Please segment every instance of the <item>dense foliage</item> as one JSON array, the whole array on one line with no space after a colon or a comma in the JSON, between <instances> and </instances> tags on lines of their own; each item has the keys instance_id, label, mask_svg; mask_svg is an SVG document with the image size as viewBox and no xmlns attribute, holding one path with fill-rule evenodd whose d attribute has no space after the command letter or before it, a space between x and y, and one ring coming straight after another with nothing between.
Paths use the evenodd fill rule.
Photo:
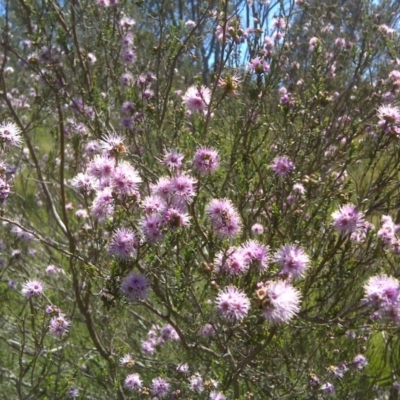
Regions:
<instances>
[{"instance_id":1,"label":"dense foliage","mask_svg":"<svg viewBox=\"0 0 400 400\"><path fill-rule=\"evenodd\" d=\"M400 272L397 264L400 251L400 70L398 24L400 6L396 0L343 0L327 4L316 1L224 1L24 0L1 0L0 83L0 232L0 383L4 398L33 399L318 399L323 398L354 399L397 398L400 390Z\"/></svg>"}]
</instances>

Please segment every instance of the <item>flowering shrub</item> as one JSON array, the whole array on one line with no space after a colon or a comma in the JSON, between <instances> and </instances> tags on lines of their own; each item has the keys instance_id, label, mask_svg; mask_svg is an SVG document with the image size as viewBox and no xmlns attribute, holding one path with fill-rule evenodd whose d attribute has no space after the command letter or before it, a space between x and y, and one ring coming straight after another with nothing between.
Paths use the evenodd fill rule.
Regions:
<instances>
[{"instance_id":1,"label":"flowering shrub","mask_svg":"<svg viewBox=\"0 0 400 400\"><path fill-rule=\"evenodd\" d=\"M396 398L399 392L400 272L397 267L400 250L399 230L400 68L397 22L400 8L396 1L345 1L338 7L314 1L263 2L129 2L121 0L50 0L45 2L0 0L0 155L0 320L1 324L0 379L5 398L170 399L243 399Z\"/></svg>"}]
</instances>

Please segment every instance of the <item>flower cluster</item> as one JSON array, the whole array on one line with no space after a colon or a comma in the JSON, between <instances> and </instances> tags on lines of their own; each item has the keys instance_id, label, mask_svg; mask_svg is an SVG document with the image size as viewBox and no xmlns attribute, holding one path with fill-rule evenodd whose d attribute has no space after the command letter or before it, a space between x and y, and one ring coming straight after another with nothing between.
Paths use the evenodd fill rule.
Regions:
<instances>
[{"instance_id":1,"label":"flower cluster","mask_svg":"<svg viewBox=\"0 0 400 400\"><path fill-rule=\"evenodd\" d=\"M232 39L234 43L238 44L243 42L250 37L253 32L251 28L244 29L240 23L240 19L232 17L225 21L220 21L215 30L215 34L219 42L224 43L229 40Z\"/></svg>"},{"instance_id":2,"label":"flower cluster","mask_svg":"<svg viewBox=\"0 0 400 400\"><path fill-rule=\"evenodd\" d=\"M79 173L76 177L72 179L71 184L85 193L95 190L95 195L91 209L93 217L100 221L111 218L114 212L116 200L120 202L137 201L140 199L139 184L142 180L135 168L125 161L116 162L115 158L121 153L125 152L123 136L112 134L105 137L101 144L102 154L96 156L89 164L86 173Z\"/></svg>"},{"instance_id":3,"label":"flower cluster","mask_svg":"<svg viewBox=\"0 0 400 400\"><path fill-rule=\"evenodd\" d=\"M154 354L157 347L158 347L170 341L179 341L180 339L178 334L174 328L169 324L166 325L160 328L158 325L153 325L147 335L147 340L142 342L142 349L144 353L150 354Z\"/></svg>"},{"instance_id":4,"label":"flower cluster","mask_svg":"<svg viewBox=\"0 0 400 400\"><path fill-rule=\"evenodd\" d=\"M124 32L125 34L122 39L121 44L121 59L124 65L130 66L133 65L136 61L136 54L135 49L133 45L133 33L131 32ZM130 25L124 23L124 27L130 27Z\"/></svg>"},{"instance_id":5,"label":"flower cluster","mask_svg":"<svg viewBox=\"0 0 400 400\"><path fill-rule=\"evenodd\" d=\"M156 184L152 185L150 195L141 203L145 214L140 223L144 234L147 240L153 242L162 238L164 234L164 229L173 230L189 226L190 224L190 218L187 212L187 205L191 203L196 193L196 180L190 176L182 173L172 177L161 177Z\"/></svg>"},{"instance_id":6,"label":"flower cluster","mask_svg":"<svg viewBox=\"0 0 400 400\"><path fill-rule=\"evenodd\" d=\"M367 358L361 354L357 354L351 361L347 361L341 362L337 365L332 365L326 368L326 369L330 376L336 378L341 379L352 369L358 371L362 371L368 363ZM329 396L333 396L335 393L335 388L334 384L329 381L325 381L321 386L320 383L320 378L312 372L309 376L309 384L312 389L318 389L326 395Z\"/></svg>"},{"instance_id":7,"label":"flower cluster","mask_svg":"<svg viewBox=\"0 0 400 400\"><path fill-rule=\"evenodd\" d=\"M147 241L155 242L163 238L166 232L190 226L190 219L187 208L196 195L197 180L181 170L183 165L183 155L176 151L166 151L161 162L171 170L172 176L161 176L156 183L150 185L150 194L141 201L141 195L139 191L139 184L142 180L135 168L125 161L118 159L120 155L126 151L123 136L112 134L105 137L102 142L97 145L93 143L87 145L87 153L94 156L87 165L86 172L80 173L73 178L71 182L72 186L82 191L85 196L94 192L94 198L91 207L92 216L100 222L113 218L115 213L122 204L126 208L134 209L135 205L139 205L138 210L144 213L139 222L142 234ZM135 255L139 245L138 235L130 228L117 228L111 236L108 249L109 253L124 259L128 259ZM194 168L201 174L210 173L218 167L218 154L214 150L206 148L200 148L195 155ZM98 151L102 153L96 155Z\"/></svg>"},{"instance_id":8,"label":"flower cluster","mask_svg":"<svg viewBox=\"0 0 400 400\"><path fill-rule=\"evenodd\" d=\"M22 50L12 49L0 57L5 77L14 72L20 59L27 69L9 82L26 82L30 72L35 80L29 96L36 99L30 112L28 100L15 89L10 94L4 89L0 106L19 123L6 122L0 125L0 205L9 197L11 176L18 171L18 201L1 210L2 221L10 221L5 213L22 211L5 235L5 251L0 241L2 275L9 288L17 288L18 273L39 278L23 282L21 294L10 291L10 300L25 307L4 317L6 332L13 332L20 321L29 324L21 331L24 357L37 353L41 332L64 338L73 324L62 311L50 304L38 310L45 300L60 298L77 303L75 319L83 315L99 354L90 355L107 363L111 349L132 345L131 353L120 358L120 366L133 369L122 378L122 385L133 397L172 398L196 397L225 400L215 381L206 379L209 368L200 363L212 354L227 393L261 399L266 390L253 379L258 370L252 366L253 344L266 339L265 328L257 319L276 326L290 322L299 314L309 325L318 320L306 315L315 308L329 322L332 306L343 316L341 307L351 311L353 296L341 299L341 293L350 293L357 277L367 274L371 259L374 266L393 259L366 235L372 229L360 207L373 218L376 209L394 208L398 165L396 136L400 136L400 71L389 72L385 81L379 78L388 67L383 44L396 37L394 28L379 24L385 14L359 20L378 21L371 37L386 36L378 52L384 69L370 68L371 86L368 90L357 68L352 68L352 87L343 86L350 74L345 60L373 61L337 23L319 28L321 21L304 25L301 35L289 33L290 23L297 24L295 14L284 12L284 4L266 8L263 0L241 12L233 7L208 7L205 13L182 11L196 20L173 25L164 23L158 6L151 4L152 23L141 23L141 39L153 30L163 40L150 51L135 48L134 20L124 14L133 10L120 0L94 0L86 11L74 6L77 20L85 22L85 29L67 30L70 19L62 20L61 36L41 43L42 27L32 4L29 38L21 43ZM368 279L361 308L371 312L373 319L400 323L400 283L396 277L380 275ZM329 379L311 374L311 386L320 392L310 397L335 395L335 380L364 369L369 361L361 354L324 369L311 362L321 356L318 351L310 357L310 368L328 371ZM134 330L152 326L137 349L137 337L101 312L101 299L110 312L128 304L136 321ZM377 234L385 249L400 254L399 226L386 215ZM328 337L332 343L342 327L317 324L307 331L303 354L312 347L313 340ZM75 374L76 362L63 362L70 352L63 352L63 357L50 357L45 375L53 376L62 366L68 379ZM293 397L304 394L304 357L291 358L301 366L293 369ZM309 305L300 313L302 293L293 285L312 268L311 254L319 266L302 286ZM7 165L8 148L22 146L22 134L28 145L15 158L18 168ZM357 197L368 176L365 199L330 210L334 202ZM44 155L48 143L40 143L44 131L52 125L54 133L49 135L59 147ZM326 266L337 263L343 290L336 290L335 283L323 284L336 274ZM270 346L271 358L279 360L279 349L288 337L295 339L288 327L277 348ZM213 23L221 46L213 46L206 36ZM179 350L180 343L196 357L190 367ZM353 174L355 166L375 165L380 171ZM54 381L72 398L80 396L77 388ZM230 161L214 175L223 153L230 155ZM191 61L205 73L187 76ZM173 367L182 362L168 378L169 365L163 361L173 355ZM117 384L106 387L105 398L122 389ZM218 63L213 77L210 73L205 57ZM354 29L361 43L368 24ZM203 37L210 52L203 56L198 42ZM368 107L361 107L357 95L368 95ZM93 375L87 369L78 383L90 392L83 380ZM325 346L331 361L341 351ZM253 290L257 309L251 310L250 294ZM328 224L323 220L326 209L333 211ZM285 387L275 386L276 396L284 395ZM244 28L240 21L251 20L254 28ZM88 354L76 346L76 359ZM230 380L229 362L238 368ZM38 254L31 268L25 258ZM155 149L166 149L158 159L154 156ZM43 207L36 214L30 200ZM105 381L116 383L114 370ZM36 51L25 58L24 51L31 47ZM292 6L308 5L302 0L295 0ZM153 57L137 63L137 55ZM197 147L176 149L165 144ZM113 132L116 120L123 134ZM93 30L89 17L98 16ZM25 162L32 170L19 172ZM391 64L398 68L400 60L392 58ZM10 23L6 33L19 27ZM29 229L21 228L30 216ZM107 300L104 285L113 295ZM155 73L142 69L151 64ZM278 381L267 371L271 383ZM106 43L111 51L100 51ZM297 243L308 243L309 251ZM357 343L357 351L368 352ZM20 385L28 393L32 386ZM64 273L66 280L54 280ZM149 357L159 351L156 361ZM248 388L239 385L244 378ZM362 268L347 268L355 263Z\"/></svg>"}]
</instances>

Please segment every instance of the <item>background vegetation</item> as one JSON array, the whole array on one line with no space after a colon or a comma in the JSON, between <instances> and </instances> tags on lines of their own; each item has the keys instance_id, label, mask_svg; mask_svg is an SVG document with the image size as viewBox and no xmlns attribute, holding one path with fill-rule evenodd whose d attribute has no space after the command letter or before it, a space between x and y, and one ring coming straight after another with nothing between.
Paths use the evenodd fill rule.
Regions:
<instances>
[{"instance_id":1,"label":"background vegetation","mask_svg":"<svg viewBox=\"0 0 400 400\"><path fill-rule=\"evenodd\" d=\"M340 399L398 398L400 366L398 301L388 316L364 301L366 284L371 277L384 274L399 279L398 259L400 114L399 104L400 74L398 23L400 8L398 1L233 1L1 0L0 86L2 206L0 288L0 386L6 399L133 399L164 398L154 387L154 378L165 378L170 386L166 399L317 399L331 396ZM183 174L196 182L181 210L190 223L179 217L162 221L159 241L147 237L144 202L163 178L170 179ZM123 196L111 188L112 211L100 219L95 212L99 194L110 183L90 181L91 190L80 190L77 174L91 172L97 153L112 159L113 168L126 162L134 168L141 180L136 189ZM301 293L300 310L283 324L274 324L265 317L257 290L267 282L287 282ZM256 240L268 250L268 268L258 268L254 262L244 274L224 273L218 269L218 253L224 258L249 240ZM229 199L240 217L240 233L223 238L214 231L207 207L213 199ZM250 299L250 309L244 318L227 319L216 309L219 293L233 285ZM309 258L309 267L299 280L284 271L275 256L288 243L300 247ZM138 239L128 258L118 257L110 248L116 230L131 229ZM210 174L200 173L193 161L197 150L206 147L218 152L219 167ZM362 217L353 230L336 229L334 212L351 203ZM130 300L121 286L132 272L146 277L148 296ZM7 125L20 132L22 142L13 148L3 136ZM65 332L55 333L51 320L60 316L70 323ZM34 280L44 286L38 295L26 295L27 282ZM132 374L140 374L141 388L133 391L125 379ZM187 90L193 88L202 106L192 108ZM181 166L171 167L170 151L184 156ZM289 163L283 171L276 167L278 157L287 157ZM254 224L263 225L260 235ZM205 336L204 326L214 334ZM367 363L356 361L361 354Z\"/></svg>"}]
</instances>

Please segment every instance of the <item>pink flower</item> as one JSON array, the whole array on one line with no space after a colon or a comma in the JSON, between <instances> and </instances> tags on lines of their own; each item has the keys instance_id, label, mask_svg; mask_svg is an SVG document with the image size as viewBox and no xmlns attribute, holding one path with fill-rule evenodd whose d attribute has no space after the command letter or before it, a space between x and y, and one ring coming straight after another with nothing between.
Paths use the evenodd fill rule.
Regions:
<instances>
[{"instance_id":1,"label":"pink flower","mask_svg":"<svg viewBox=\"0 0 400 400\"><path fill-rule=\"evenodd\" d=\"M166 397L166 396L170 390L170 384L164 379L160 377L152 380L152 384L150 387L150 391L153 396L157 396L158 400L159 399Z\"/></svg>"},{"instance_id":2,"label":"pink flower","mask_svg":"<svg viewBox=\"0 0 400 400\"><path fill-rule=\"evenodd\" d=\"M169 340L173 340L176 341L180 340L178 333L176 331L171 325L168 324L161 328L160 332L161 338L164 342Z\"/></svg>"},{"instance_id":3,"label":"pink flower","mask_svg":"<svg viewBox=\"0 0 400 400\"><path fill-rule=\"evenodd\" d=\"M201 336L211 336L215 335L216 332L214 328L211 324L207 323L200 329L199 334Z\"/></svg>"},{"instance_id":4,"label":"pink flower","mask_svg":"<svg viewBox=\"0 0 400 400\"><path fill-rule=\"evenodd\" d=\"M355 356L351 364L351 367L355 369L361 370L364 369L368 362L365 356L361 354L360 354L356 356Z\"/></svg>"},{"instance_id":5,"label":"pink flower","mask_svg":"<svg viewBox=\"0 0 400 400\"><path fill-rule=\"evenodd\" d=\"M172 187L174 195L177 198L178 202L181 200L187 203L191 202L196 193L196 180L188 175L182 174L177 176L172 179Z\"/></svg>"},{"instance_id":6,"label":"pink flower","mask_svg":"<svg viewBox=\"0 0 400 400\"><path fill-rule=\"evenodd\" d=\"M163 226L163 216L156 214L151 214L144 217L140 222L141 228L143 233L148 241L153 242L160 240L163 236L162 228Z\"/></svg>"},{"instance_id":7,"label":"pink flower","mask_svg":"<svg viewBox=\"0 0 400 400\"><path fill-rule=\"evenodd\" d=\"M173 195L174 191L173 182L172 178L166 177L161 177L156 184L152 185L151 186L151 194L157 196L161 197L163 199L168 202L170 201Z\"/></svg>"},{"instance_id":8,"label":"pink flower","mask_svg":"<svg viewBox=\"0 0 400 400\"><path fill-rule=\"evenodd\" d=\"M270 69L270 65L265 61L259 57L256 58L251 60L250 64L248 65L248 69L251 71L253 71L258 74L260 74L268 72Z\"/></svg>"},{"instance_id":9,"label":"pink flower","mask_svg":"<svg viewBox=\"0 0 400 400\"><path fill-rule=\"evenodd\" d=\"M124 35L121 42L122 46L126 47L130 48L129 47L133 45L134 40L134 36L132 32L128 32L128 33Z\"/></svg>"},{"instance_id":10,"label":"pink flower","mask_svg":"<svg viewBox=\"0 0 400 400\"><path fill-rule=\"evenodd\" d=\"M131 48L127 47L123 49L121 53L121 57L122 61L126 64L134 64L136 60L136 54L134 50Z\"/></svg>"},{"instance_id":11,"label":"pink flower","mask_svg":"<svg viewBox=\"0 0 400 400\"><path fill-rule=\"evenodd\" d=\"M264 228L261 224L257 223L255 224L251 227L252 233L256 235L260 235L264 232Z\"/></svg>"},{"instance_id":12,"label":"pink flower","mask_svg":"<svg viewBox=\"0 0 400 400\"><path fill-rule=\"evenodd\" d=\"M179 169L182 167L184 155L174 150L170 150L172 151L166 151L163 156L162 164L166 166L168 168L172 170Z\"/></svg>"},{"instance_id":13,"label":"pink flower","mask_svg":"<svg viewBox=\"0 0 400 400\"><path fill-rule=\"evenodd\" d=\"M11 186L8 184L6 180L1 177L0 178L0 204L2 204L8 197L11 190Z\"/></svg>"},{"instance_id":14,"label":"pink flower","mask_svg":"<svg viewBox=\"0 0 400 400\"><path fill-rule=\"evenodd\" d=\"M211 96L211 91L207 88L203 86L199 87L193 86L188 88L183 98L184 103L185 102L188 109L193 112L197 112L204 111L208 106L210 102Z\"/></svg>"},{"instance_id":15,"label":"pink flower","mask_svg":"<svg viewBox=\"0 0 400 400\"><path fill-rule=\"evenodd\" d=\"M335 394L335 390L334 385L329 382L325 382L320 388L321 391L328 396L333 396Z\"/></svg>"},{"instance_id":16,"label":"pink flower","mask_svg":"<svg viewBox=\"0 0 400 400\"><path fill-rule=\"evenodd\" d=\"M241 246L243 252L248 261L251 265L255 265L258 270L262 271L266 270L268 266L269 256L269 248L258 242L254 240L249 240Z\"/></svg>"},{"instance_id":17,"label":"pink flower","mask_svg":"<svg viewBox=\"0 0 400 400\"><path fill-rule=\"evenodd\" d=\"M392 39L397 32L397 30L389 27L390 26L384 25L386 24L382 24L378 26L378 30L386 36Z\"/></svg>"},{"instance_id":18,"label":"pink flower","mask_svg":"<svg viewBox=\"0 0 400 400\"><path fill-rule=\"evenodd\" d=\"M166 201L162 198L158 196L154 195L155 196L149 196L144 199L141 205L147 215L151 214L156 213L162 215L167 208L168 207Z\"/></svg>"},{"instance_id":19,"label":"pink flower","mask_svg":"<svg viewBox=\"0 0 400 400\"><path fill-rule=\"evenodd\" d=\"M121 258L127 259L135 255L139 244L135 234L133 231L127 228L118 228L113 234L110 241L108 252Z\"/></svg>"},{"instance_id":20,"label":"pink flower","mask_svg":"<svg viewBox=\"0 0 400 400\"><path fill-rule=\"evenodd\" d=\"M119 22L119 25L123 28L129 28L133 27L136 23L137 22L133 19L126 16L122 16L122 17Z\"/></svg>"},{"instance_id":21,"label":"pink flower","mask_svg":"<svg viewBox=\"0 0 400 400\"><path fill-rule=\"evenodd\" d=\"M209 399L212 400L226 400L226 398L222 393L215 391L211 391L210 394Z\"/></svg>"},{"instance_id":22,"label":"pink flower","mask_svg":"<svg viewBox=\"0 0 400 400\"><path fill-rule=\"evenodd\" d=\"M377 113L379 120L378 124L382 126L384 126L389 123L392 124L392 123L397 124L400 122L400 108L395 106L389 105L383 105L378 108Z\"/></svg>"},{"instance_id":23,"label":"pink flower","mask_svg":"<svg viewBox=\"0 0 400 400\"><path fill-rule=\"evenodd\" d=\"M222 290L219 291L216 301L218 313L224 318L228 320L233 322L240 321L248 314L250 306L250 302L248 298L244 293L240 291L234 286L230 286Z\"/></svg>"},{"instance_id":24,"label":"pink flower","mask_svg":"<svg viewBox=\"0 0 400 400\"><path fill-rule=\"evenodd\" d=\"M207 205L206 209L206 213L211 220L212 226L215 231L217 236L222 239L228 238L237 235L241 230L241 221L240 217L238 213L233 205L230 200L226 199L214 199Z\"/></svg>"},{"instance_id":25,"label":"pink flower","mask_svg":"<svg viewBox=\"0 0 400 400\"><path fill-rule=\"evenodd\" d=\"M359 229L362 225L364 221L364 215L362 212L358 212L355 206L351 204L348 204L341 207L336 212L332 213L333 223L334 228L339 232L345 234L354 232Z\"/></svg>"},{"instance_id":26,"label":"pink flower","mask_svg":"<svg viewBox=\"0 0 400 400\"><path fill-rule=\"evenodd\" d=\"M287 24L286 20L284 18L280 17L276 17L275 19L274 17L273 27L278 30L284 30L286 28Z\"/></svg>"},{"instance_id":27,"label":"pink flower","mask_svg":"<svg viewBox=\"0 0 400 400\"><path fill-rule=\"evenodd\" d=\"M186 376L189 374L189 367L187 363L183 363L185 364L179 364L176 369L176 371Z\"/></svg>"},{"instance_id":28,"label":"pink flower","mask_svg":"<svg viewBox=\"0 0 400 400\"><path fill-rule=\"evenodd\" d=\"M43 284L39 281L35 280L30 280L25 283L22 288L22 295L28 299L39 296L44 292Z\"/></svg>"},{"instance_id":29,"label":"pink flower","mask_svg":"<svg viewBox=\"0 0 400 400\"><path fill-rule=\"evenodd\" d=\"M147 89L145 90L144 90L142 95L145 100L149 100L154 97L154 91L150 90L152 89Z\"/></svg>"},{"instance_id":30,"label":"pink flower","mask_svg":"<svg viewBox=\"0 0 400 400\"><path fill-rule=\"evenodd\" d=\"M275 255L275 261L282 267L280 272L294 278L294 279L302 277L307 269L310 267L309 262L309 258L307 254L299 247L295 245L289 244L281 247Z\"/></svg>"},{"instance_id":31,"label":"pink flower","mask_svg":"<svg viewBox=\"0 0 400 400\"><path fill-rule=\"evenodd\" d=\"M155 343L152 341L149 340L147 341L142 342L141 347L144 352L151 355L155 353L155 349L154 347Z\"/></svg>"},{"instance_id":32,"label":"pink flower","mask_svg":"<svg viewBox=\"0 0 400 400\"><path fill-rule=\"evenodd\" d=\"M134 300L139 300L143 299L147 297L148 288L149 284L147 279L145 276L136 274L132 273L125 277L121 285L121 289L123 293L127 296L129 300L133 301Z\"/></svg>"},{"instance_id":33,"label":"pink flower","mask_svg":"<svg viewBox=\"0 0 400 400\"><path fill-rule=\"evenodd\" d=\"M78 173L78 175L74 177L71 181L71 186L72 186L85 192L89 192L96 189L97 185L96 180L91 175L83 173Z\"/></svg>"},{"instance_id":34,"label":"pink flower","mask_svg":"<svg viewBox=\"0 0 400 400\"><path fill-rule=\"evenodd\" d=\"M204 390L203 380L199 373L198 374L192 375L189 380L189 389L192 391L199 393L203 392Z\"/></svg>"},{"instance_id":35,"label":"pink flower","mask_svg":"<svg viewBox=\"0 0 400 400\"><path fill-rule=\"evenodd\" d=\"M104 220L111 217L114 211L114 202L112 194L111 189L106 187L101 191L97 192L91 208L91 211L94 218L100 221Z\"/></svg>"},{"instance_id":36,"label":"pink flower","mask_svg":"<svg viewBox=\"0 0 400 400\"><path fill-rule=\"evenodd\" d=\"M18 147L21 145L22 141L21 135L21 131L17 125L11 122L7 122L9 123L4 123L0 124L0 142L4 143L8 146L14 146Z\"/></svg>"},{"instance_id":37,"label":"pink flower","mask_svg":"<svg viewBox=\"0 0 400 400\"><path fill-rule=\"evenodd\" d=\"M217 36L218 41L223 42L225 39L225 41L231 37L230 32L230 28L231 28L229 23L227 23L226 28L228 28L224 30L224 27L220 25L217 25L215 32L216 38Z\"/></svg>"},{"instance_id":38,"label":"pink flower","mask_svg":"<svg viewBox=\"0 0 400 400\"><path fill-rule=\"evenodd\" d=\"M318 38L316 37L312 37L309 42L309 49L310 51L314 51L320 42Z\"/></svg>"},{"instance_id":39,"label":"pink flower","mask_svg":"<svg viewBox=\"0 0 400 400\"><path fill-rule=\"evenodd\" d=\"M188 20L185 22L185 26L190 29L194 28L196 26L196 22L192 20Z\"/></svg>"},{"instance_id":40,"label":"pink flower","mask_svg":"<svg viewBox=\"0 0 400 400\"><path fill-rule=\"evenodd\" d=\"M229 275L238 276L244 274L249 268L249 261L245 253L242 249L233 247L224 252L219 252L216 257L214 262L214 266L217 273L224 272L228 273Z\"/></svg>"},{"instance_id":41,"label":"pink flower","mask_svg":"<svg viewBox=\"0 0 400 400\"><path fill-rule=\"evenodd\" d=\"M345 38L337 38L335 41L335 46L341 49L344 49L346 46L346 42Z\"/></svg>"},{"instance_id":42,"label":"pink flower","mask_svg":"<svg viewBox=\"0 0 400 400\"><path fill-rule=\"evenodd\" d=\"M125 73L121 75L120 80L121 85L123 88L127 88L131 87L133 83L133 79L134 79L132 74L130 73Z\"/></svg>"},{"instance_id":43,"label":"pink flower","mask_svg":"<svg viewBox=\"0 0 400 400\"><path fill-rule=\"evenodd\" d=\"M90 141L86 144L85 151L85 155L91 157L95 154L99 152L101 149L101 144L97 141Z\"/></svg>"},{"instance_id":44,"label":"pink flower","mask_svg":"<svg viewBox=\"0 0 400 400\"><path fill-rule=\"evenodd\" d=\"M88 170L89 174L99 179L110 178L115 168L115 160L111 158L103 156L98 155L89 163Z\"/></svg>"},{"instance_id":45,"label":"pink flower","mask_svg":"<svg viewBox=\"0 0 400 400\"><path fill-rule=\"evenodd\" d=\"M106 136L102 139L101 146L103 153L109 157L114 157L118 154L120 153L124 153L126 151L124 145L124 137L120 135L112 133Z\"/></svg>"},{"instance_id":46,"label":"pink flower","mask_svg":"<svg viewBox=\"0 0 400 400\"><path fill-rule=\"evenodd\" d=\"M276 157L273 161L270 167L275 173L275 174L279 176L283 176L287 175L290 171L294 169L294 163L287 157L285 156L281 156L283 157Z\"/></svg>"},{"instance_id":47,"label":"pink flower","mask_svg":"<svg viewBox=\"0 0 400 400\"><path fill-rule=\"evenodd\" d=\"M379 306L385 303L393 303L397 302L399 297L400 291L400 285L398 280L392 277L389 277L385 275L379 275L370 278L364 286L365 296L363 301L373 306Z\"/></svg>"},{"instance_id":48,"label":"pink flower","mask_svg":"<svg viewBox=\"0 0 400 400\"><path fill-rule=\"evenodd\" d=\"M121 108L121 112L128 115L131 115L135 110L136 109L135 104L129 101L125 101L122 105Z\"/></svg>"},{"instance_id":49,"label":"pink flower","mask_svg":"<svg viewBox=\"0 0 400 400\"><path fill-rule=\"evenodd\" d=\"M205 174L213 172L218 168L219 162L219 157L217 151L210 148L203 147L203 148L198 149L194 157L193 164L195 170L201 174Z\"/></svg>"},{"instance_id":50,"label":"pink flower","mask_svg":"<svg viewBox=\"0 0 400 400\"><path fill-rule=\"evenodd\" d=\"M90 64L95 64L97 60L97 57L92 53L88 53L87 56L88 60Z\"/></svg>"},{"instance_id":51,"label":"pink flower","mask_svg":"<svg viewBox=\"0 0 400 400\"><path fill-rule=\"evenodd\" d=\"M262 301L263 313L264 317L270 322L274 324L282 324L290 321L300 309L300 294L294 287L287 283L282 281L274 282L270 281L257 290L257 297Z\"/></svg>"},{"instance_id":52,"label":"pink flower","mask_svg":"<svg viewBox=\"0 0 400 400\"><path fill-rule=\"evenodd\" d=\"M163 220L164 225L165 225L171 229L177 229L183 227L188 227L190 224L190 216L186 213L181 211L181 210L171 207L163 214L164 222Z\"/></svg>"},{"instance_id":53,"label":"pink flower","mask_svg":"<svg viewBox=\"0 0 400 400\"><path fill-rule=\"evenodd\" d=\"M128 375L125 379L124 385L127 389L134 390L139 390L142 386L142 381L139 374L136 373Z\"/></svg>"},{"instance_id":54,"label":"pink flower","mask_svg":"<svg viewBox=\"0 0 400 400\"><path fill-rule=\"evenodd\" d=\"M305 192L305 188L301 183L297 183L293 185L293 191L296 196L303 195Z\"/></svg>"},{"instance_id":55,"label":"pink flower","mask_svg":"<svg viewBox=\"0 0 400 400\"><path fill-rule=\"evenodd\" d=\"M398 230L398 225L397 227L390 216L382 216L381 223L382 221L382 228L377 232L377 236L383 241L386 247L390 247L395 245L397 242L397 238L396 234Z\"/></svg>"},{"instance_id":56,"label":"pink flower","mask_svg":"<svg viewBox=\"0 0 400 400\"><path fill-rule=\"evenodd\" d=\"M51 318L49 326L49 329L52 334L61 336L65 334L68 328L71 324L71 323L61 312L58 316Z\"/></svg>"},{"instance_id":57,"label":"pink flower","mask_svg":"<svg viewBox=\"0 0 400 400\"><path fill-rule=\"evenodd\" d=\"M113 191L119 195L134 196L137 198L141 197L138 191L138 185L142 180L139 175L137 171L127 162L124 161L119 163L115 169L111 179Z\"/></svg>"},{"instance_id":58,"label":"pink flower","mask_svg":"<svg viewBox=\"0 0 400 400\"><path fill-rule=\"evenodd\" d=\"M378 108L377 113L378 119L379 117L378 125L384 128L384 132L389 134L394 132L396 135L400 135L400 108L395 106L389 105L383 105Z\"/></svg>"},{"instance_id":59,"label":"pink flower","mask_svg":"<svg viewBox=\"0 0 400 400\"><path fill-rule=\"evenodd\" d=\"M270 37L269 36L264 38L264 46L263 50L264 50L266 56L270 56L271 55L273 50L274 50L275 45L274 40Z\"/></svg>"}]
</instances>

